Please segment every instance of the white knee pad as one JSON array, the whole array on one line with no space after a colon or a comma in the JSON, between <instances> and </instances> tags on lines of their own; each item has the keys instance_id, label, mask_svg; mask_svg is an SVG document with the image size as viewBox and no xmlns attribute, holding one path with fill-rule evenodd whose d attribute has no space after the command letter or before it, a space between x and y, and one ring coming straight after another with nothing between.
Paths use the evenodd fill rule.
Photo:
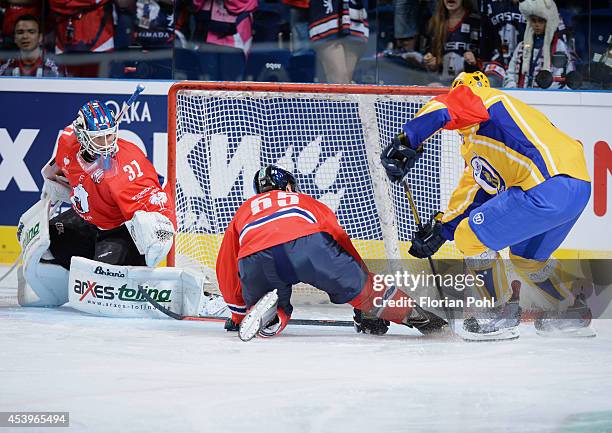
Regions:
<instances>
[{"instance_id":1,"label":"white knee pad","mask_svg":"<svg viewBox=\"0 0 612 433\"><path fill-rule=\"evenodd\" d=\"M23 252L23 261L18 270L18 301L21 306L36 307L54 307L62 305L68 301L68 271L58 265L53 264L41 263L43 256L48 253L48 249L50 245L49 230L49 224L50 204L48 198L38 202L22 215L19 222L18 231L18 236Z\"/></svg>"}]
</instances>

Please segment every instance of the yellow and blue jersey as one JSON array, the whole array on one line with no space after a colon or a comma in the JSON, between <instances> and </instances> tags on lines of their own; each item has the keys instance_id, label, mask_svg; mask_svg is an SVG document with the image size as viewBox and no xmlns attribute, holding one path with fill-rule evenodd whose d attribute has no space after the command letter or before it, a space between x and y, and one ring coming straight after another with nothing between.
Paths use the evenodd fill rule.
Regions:
<instances>
[{"instance_id":1,"label":"yellow and blue jersey","mask_svg":"<svg viewBox=\"0 0 612 433\"><path fill-rule=\"evenodd\" d=\"M443 95L436 97L423 106L414 119L406 123L402 128L412 146L416 147L440 129L457 130L463 138L461 152L466 164L466 168L458 186L452 195L443 218L446 228L446 237L452 240L455 227L470 211L492 197L512 187L518 187L526 191L554 176L563 175L590 182L583 149L580 143L555 127L540 111L497 89L482 87L474 88L462 85Z\"/></svg>"}]
</instances>

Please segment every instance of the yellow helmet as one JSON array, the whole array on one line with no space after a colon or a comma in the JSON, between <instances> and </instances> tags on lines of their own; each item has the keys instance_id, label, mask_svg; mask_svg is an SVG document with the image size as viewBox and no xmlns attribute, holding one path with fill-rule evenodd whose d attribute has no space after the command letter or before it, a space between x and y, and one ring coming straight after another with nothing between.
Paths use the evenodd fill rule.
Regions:
<instances>
[{"instance_id":1,"label":"yellow helmet","mask_svg":"<svg viewBox=\"0 0 612 433\"><path fill-rule=\"evenodd\" d=\"M477 71L472 73L461 72L455 79L452 83L451 87L454 89L460 85L466 85L470 87L484 87L489 88L490 84L489 80L484 73L480 71Z\"/></svg>"}]
</instances>

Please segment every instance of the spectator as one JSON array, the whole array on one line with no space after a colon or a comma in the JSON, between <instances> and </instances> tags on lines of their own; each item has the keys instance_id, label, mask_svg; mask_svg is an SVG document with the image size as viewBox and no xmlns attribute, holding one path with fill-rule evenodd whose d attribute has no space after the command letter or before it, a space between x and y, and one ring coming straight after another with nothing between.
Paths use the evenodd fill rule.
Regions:
<instances>
[{"instance_id":1,"label":"spectator","mask_svg":"<svg viewBox=\"0 0 612 433\"><path fill-rule=\"evenodd\" d=\"M41 17L41 0L5 0L0 2L0 8L5 8L2 24L2 44L6 47L10 46L13 41L14 28L18 18L24 15L31 15L35 17Z\"/></svg>"},{"instance_id":2,"label":"spectator","mask_svg":"<svg viewBox=\"0 0 612 433\"><path fill-rule=\"evenodd\" d=\"M540 87L565 88L564 76L575 69L575 62L565 32L560 31L561 20L555 2L551 0L524 0L519 5L520 11L527 19L527 25L523 41L518 44L514 52L507 71L504 86L521 88ZM556 59L553 65L553 54Z\"/></svg>"},{"instance_id":3,"label":"spectator","mask_svg":"<svg viewBox=\"0 0 612 433\"><path fill-rule=\"evenodd\" d=\"M186 36L186 43L182 44L183 49L175 46L174 55L174 78L179 77L184 79L217 80L237 81L243 79L246 63L246 58L251 48L253 37L253 12L257 6L257 0L179 0L174 4L177 11L175 33L178 41L182 41L182 35Z\"/></svg>"},{"instance_id":4,"label":"spectator","mask_svg":"<svg viewBox=\"0 0 612 433\"><path fill-rule=\"evenodd\" d=\"M133 0L136 4L136 28L135 37L137 45L146 49L165 48L171 48L174 40L174 0Z\"/></svg>"},{"instance_id":5,"label":"spectator","mask_svg":"<svg viewBox=\"0 0 612 433\"><path fill-rule=\"evenodd\" d=\"M114 48L113 5L112 0L49 0L49 4L55 20L55 54L96 53L111 52ZM98 75L98 64L85 64L81 63L77 65L72 65L67 68L70 75L84 77L94 77Z\"/></svg>"},{"instance_id":6,"label":"spectator","mask_svg":"<svg viewBox=\"0 0 612 433\"><path fill-rule=\"evenodd\" d=\"M193 41L242 50L246 57L251 47L253 18L252 13L257 8L257 0L193 0L192 5L195 21Z\"/></svg>"},{"instance_id":7,"label":"spectator","mask_svg":"<svg viewBox=\"0 0 612 433\"><path fill-rule=\"evenodd\" d=\"M480 56L485 61L492 61L497 63L505 69L508 65L515 49L518 43L522 40L526 25L526 19L521 13L518 6L519 0L482 0L480 8L481 20Z\"/></svg>"},{"instance_id":8,"label":"spectator","mask_svg":"<svg viewBox=\"0 0 612 433\"><path fill-rule=\"evenodd\" d=\"M450 81L462 71L471 72L478 70L478 58L480 27L480 18L477 14L472 12L470 4L467 0L439 0L434 14L429 22L426 53L424 57L424 65L430 71L442 74L439 78L443 81Z\"/></svg>"},{"instance_id":9,"label":"spectator","mask_svg":"<svg viewBox=\"0 0 612 433\"><path fill-rule=\"evenodd\" d=\"M17 76L56 77L64 75L54 61L48 58L43 60L43 52L41 48L42 38L38 20L35 16L29 15L21 15L17 20L14 26L14 41L19 50L18 57L9 59L6 63L0 65L0 76Z\"/></svg>"},{"instance_id":10,"label":"spectator","mask_svg":"<svg viewBox=\"0 0 612 433\"><path fill-rule=\"evenodd\" d=\"M308 27L309 19L309 0L282 0L282 2L290 7L289 12L289 17L291 36L291 50L294 51L306 50L311 48L310 43Z\"/></svg>"},{"instance_id":11,"label":"spectator","mask_svg":"<svg viewBox=\"0 0 612 433\"><path fill-rule=\"evenodd\" d=\"M366 0L353 0L346 2L338 0L310 0L310 13L309 36L325 74L327 83L350 83L357 63L365 49L369 34Z\"/></svg>"},{"instance_id":12,"label":"spectator","mask_svg":"<svg viewBox=\"0 0 612 433\"><path fill-rule=\"evenodd\" d=\"M394 0L394 6L395 10L394 19L394 28L395 48L401 51L414 51L416 47L416 41L418 34L418 20L420 7L419 0Z\"/></svg>"},{"instance_id":13,"label":"spectator","mask_svg":"<svg viewBox=\"0 0 612 433\"><path fill-rule=\"evenodd\" d=\"M116 77L154 79L172 79L172 62L173 56L172 49L175 38L174 13L174 0L115 0L116 21L114 38L115 50L119 51L129 49L130 53L128 59L124 55L116 56L122 60L113 62L111 69L111 76Z\"/></svg>"}]
</instances>

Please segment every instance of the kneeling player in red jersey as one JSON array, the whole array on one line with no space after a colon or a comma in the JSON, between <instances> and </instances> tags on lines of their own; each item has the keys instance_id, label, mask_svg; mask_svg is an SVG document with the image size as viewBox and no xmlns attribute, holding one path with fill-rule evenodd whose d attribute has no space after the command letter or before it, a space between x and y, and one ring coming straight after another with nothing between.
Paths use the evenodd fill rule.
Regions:
<instances>
[{"instance_id":1,"label":"kneeling player in red jersey","mask_svg":"<svg viewBox=\"0 0 612 433\"><path fill-rule=\"evenodd\" d=\"M442 328L446 322L411 302L406 294L394 287L388 287L380 291L373 290L373 277L352 244L350 238L339 224L334 213L324 204L305 194L300 193L294 175L277 165L269 165L255 173L254 186L256 194L240 206L225 233L218 257L216 269L221 292L232 314L225 327L236 330L240 324L240 337L247 341L255 336L270 337L281 332L288 322L293 308L290 302L292 286L300 282L309 284L327 293L333 304L350 303L355 309L354 321L357 332L385 334L390 322L414 327L425 333ZM387 300L396 300L396 306L375 307L375 297Z\"/></svg>"}]
</instances>

